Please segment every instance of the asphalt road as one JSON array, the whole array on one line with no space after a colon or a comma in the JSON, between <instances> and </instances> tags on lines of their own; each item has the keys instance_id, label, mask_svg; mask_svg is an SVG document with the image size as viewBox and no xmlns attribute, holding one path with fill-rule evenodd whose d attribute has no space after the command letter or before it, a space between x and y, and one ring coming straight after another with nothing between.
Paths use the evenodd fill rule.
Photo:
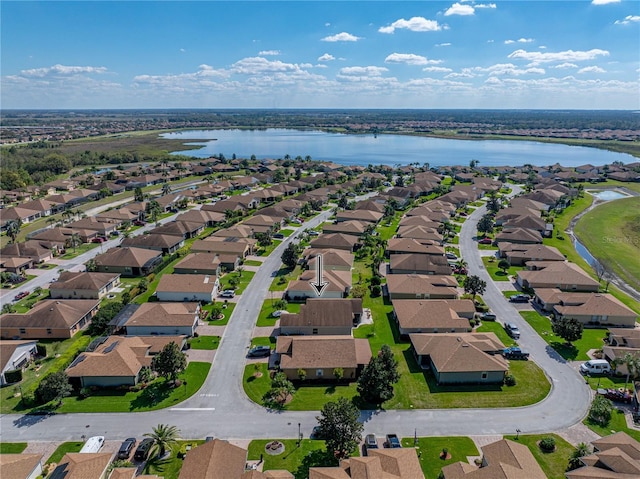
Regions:
<instances>
[{"instance_id":1,"label":"asphalt road","mask_svg":"<svg viewBox=\"0 0 640 479\"><path fill-rule=\"evenodd\" d=\"M0 430L3 441L46 441L77 440L83 435L104 435L110 439L122 439L129 436L139 436L160 423L177 425L186 439L213 436L228 439L255 438L297 438L298 425L306 438L315 424L317 411L271 412L249 401L242 390L242 376L253 327L275 271L279 268L281 253L289 242L296 239L296 233L277 247L260 268L238 302L225 332L208 378L199 393L173 408L153 412L33 416L3 415L0 419ZM476 223L484 212L484 206L471 214L463 225L460 241L461 254L469 264L469 272L484 277L488 285L484 298L501 321L512 321L519 325L522 334L520 344L531 352L531 359L544 369L552 382L551 392L543 401L531 406L512 408L478 409L362 411L361 416L366 432L381 435L391 432L407 437L415 435L429 436L514 434L518 428L524 433L541 433L566 428L582 420L588 408L591 394L583 379L535 333L491 281L483 267L474 240ZM329 216L330 212L324 212L304 225L311 228Z\"/></svg>"}]
</instances>

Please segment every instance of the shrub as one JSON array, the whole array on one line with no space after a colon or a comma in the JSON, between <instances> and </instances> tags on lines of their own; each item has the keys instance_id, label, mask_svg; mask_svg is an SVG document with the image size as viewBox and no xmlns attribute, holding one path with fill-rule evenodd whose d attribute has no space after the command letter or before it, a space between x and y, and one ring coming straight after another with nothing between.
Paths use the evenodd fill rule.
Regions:
<instances>
[{"instance_id":1,"label":"shrub","mask_svg":"<svg viewBox=\"0 0 640 479\"><path fill-rule=\"evenodd\" d=\"M21 369L17 369L15 370L7 371L4 373L5 379L7 384L11 384L19 382L22 380L22 371Z\"/></svg>"},{"instance_id":2,"label":"shrub","mask_svg":"<svg viewBox=\"0 0 640 479\"><path fill-rule=\"evenodd\" d=\"M513 375L509 374L506 374L504 380L504 384L507 386L515 386L516 384L516 379Z\"/></svg>"},{"instance_id":3,"label":"shrub","mask_svg":"<svg viewBox=\"0 0 640 479\"><path fill-rule=\"evenodd\" d=\"M381 283L381 279L379 276L375 275L371 278L371 285L373 286L382 284Z\"/></svg>"},{"instance_id":4,"label":"shrub","mask_svg":"<svg viewBox=\"0 0 640 479\"><path fill-rule=\"evenodd\" d=\"M608 425L611 419L612 415L613 408L613 404L610 400L603 396L597 395L593 400L591 408L589 412L589 420L599 425L604 427Z\"/></svg>"},{"instance_id":5,"label":"shrub","mask_svg":"<svg viewBox=\"0 0 640 479\"><path fill-rule=\"evenodd\" d=\"M371 296L373 297L377 297L381 295L381 289L380 285L375 285L371 287Z\"/></svg>"},{"instance_id":6,"label":"shrub","mask_svg":"<svg viewBox=\"0 0 640 479\"><path fill-rule=\"evenodd\" d=\"M547 436L549 437L545 437L540 441L539 446L541 450L547 452L551 452L555 450L555 440L553 437Z\"/></svg>"},{"instance_id":7,"label":"shrub","mask_svg":"<svg viewBox=\"0 0 640 479\"><path fill-rule=\"evenodd\" d=\"M47 352L46 345L38 343L39 344L36 344L37 351L37 355L41 357L45 357L47 356Z\"/></svg>"}]
</instances>

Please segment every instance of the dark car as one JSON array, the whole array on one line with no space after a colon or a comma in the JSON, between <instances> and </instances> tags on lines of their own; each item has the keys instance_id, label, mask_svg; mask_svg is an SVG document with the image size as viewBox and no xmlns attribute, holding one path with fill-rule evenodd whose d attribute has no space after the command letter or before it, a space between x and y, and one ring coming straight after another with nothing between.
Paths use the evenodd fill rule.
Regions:
<instances>
[{"instance_id":1,"label":"dark car","mask_svg":"<svg viewBox=\"0 0 640 479\"><path fill-rule=\"evenodd\" d=\"M275 233L274 235L273 233L273 238L276 239L283 239L285 237L283 233Z\"/></svg>"},{"instance_id":2,"label":"dark car","mask_svg":"<svg viewBox=\"0 0 640 479\"><path fill-rule=\"evenodd\" d=\"M504 327L506 331L512 338L516 340L520 338L520 332L518 327L513 323L505 323Z\"/></svg>"},{"instance_id":3,"label":"dark car","mask_svg":"<svg viewBox=\"0 0 640 479\"><path fill-rule=\"evenodd\" d=\"M310 437L310 439L319 440L324 440L325 438L323 434L320 426L314 426L312 430Z\"/></svg>"},{"instance_id":4,"label":"dark car","mask_svg":"<svg viewBox=\"0 0 640 479\"><path fill-rule=\"evenodd\" d=\"M530 299L528 295L522 294L517 294L515 295L510 297L510 301L516 303L528 303Z\"/></svg>"},{"instance_id":5,"label":"dark car","mask_svg":"<svg viewBox=\"0 0 640 479\"><path fill-rule=\"evenodd\" d=\"M529 352L518 347L513 347L509 348L505 348L502 353L504 357L508 359L523 360L527 360L529 356Z\"/></svg>"},{"instance_id":6,"label":"dark car","mask_svg":"<svg viewBox=\"0 0 640 479\"><path fill-rule=\"evenodd\" d=\"M118 451L117 455L118 459L128 459L131 453L137 442L136 438L127 438L121 445Z\"/></svg>"},{"instance_id":7,"label":"dark car","mask_svg":"<svg viewBox=\"0 0 640 479\"><path fill-rule=\"evenodd\" d=\"M492 243L492 239L490 238L483 238L479 240L478 241L479 244L487 245L491 245Z\"/></svg>"},{"instance_id":8,"label":"dark car","mask_svg":"<svg viewBox=\"0 0 640 479\"><path fill-rule=\"evenodd\" d=\"M482 314L481 318L482 320L491 321L495 321L497 318L496 314L492 312L486 312Z\"/></svg>"},{"instance_id":9,"label":"dark car","mask_svg":"<svg viewBox=\"0 0 640 479\"><path fill-rule=\"evenodd\" d=\"M271 353L271 348L268 346L257 346L255 347L250 349L248 353L248 357L265 357L270 355Z\"/></svg>"},{"instance_id":10,"label":"dark car","mask_svg":"<svg viewBox=\"0 0 640 479\"><path fill-rule=\"evenodd\" d=\"M402 447L399 439L397 435L395 434L387 434L386 437L385 447L390 448L400 448Z\"/></svg>"},{"instance_id":11,"label":"dark car","mask_svg":"<svg viewBox=\"0 0 640 479\"><path fill-rule=\"evenodd\" d=\"M137 461L142 461L146 460L149 454L152 445L154 441L150 438L146 438L141 441L134 454L134 459L139 460Z\"/></svg>"},{"instance_id":12,"label":"dark car","mask_svg":"<svg viewBox=\"0 0 640 479\"><path fill-rule=\"evenodd\" d=\"M367 450L372 449L377 449L379 448L376 436L373 434L369 434L365 436L364 445L364 447L365 455Z\"/></svg>"}]
</instances>

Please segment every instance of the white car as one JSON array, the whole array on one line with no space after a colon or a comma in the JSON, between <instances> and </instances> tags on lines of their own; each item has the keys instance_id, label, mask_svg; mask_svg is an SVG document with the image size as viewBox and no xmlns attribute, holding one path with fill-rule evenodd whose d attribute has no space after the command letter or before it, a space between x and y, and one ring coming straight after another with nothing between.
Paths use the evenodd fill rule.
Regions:
<instances>
[{"instance_id":1,"label":"white car","mask_svg":"<svg viewBox=\"0 0 640 479\"><path fill-rule=\"evenodd\" d=\"M219 295L222 297L229 298L233 298L235 295L235 291L233 290L225 290Z\"/></svg>"},{"instance_id":2,"label":"white car","mask_svg":"<svg viewBox=\"0 0 640 479\"><path fill-rule=\"evenodd\" d=\"M272 317L280 317L282 313L286 313L286 311L281 310L277 310L272 313Z\"/></svg>"}]
</instances>

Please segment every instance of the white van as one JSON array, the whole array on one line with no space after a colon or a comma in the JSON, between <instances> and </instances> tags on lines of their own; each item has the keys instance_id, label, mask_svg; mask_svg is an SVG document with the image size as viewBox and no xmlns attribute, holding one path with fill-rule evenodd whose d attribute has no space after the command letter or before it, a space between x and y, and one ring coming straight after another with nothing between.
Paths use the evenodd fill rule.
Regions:
<instances>
[{"instance_id":1,"label":"white van","mask_svg":"<svg viewBox=\"0 0 640 479\"><path fill-rule=\"evenodd\" d=\"M87 440L79 452L82 453L95 453L99 452L103 445L105 440L104 436L94 436L87 439Z\"/></svg>"},{"instance_id":2,"label":"white van","mask_svg":"<svg viewBox=\"0 0 640 479\"><path fill-rule=\"evenodd\" d=\"M611 367L608 361L603 359L593 359L595 360L590 360L584 363L580 366L580 372L583 374L610 374L612 371Z\"/></svg>"}]
</instances>

